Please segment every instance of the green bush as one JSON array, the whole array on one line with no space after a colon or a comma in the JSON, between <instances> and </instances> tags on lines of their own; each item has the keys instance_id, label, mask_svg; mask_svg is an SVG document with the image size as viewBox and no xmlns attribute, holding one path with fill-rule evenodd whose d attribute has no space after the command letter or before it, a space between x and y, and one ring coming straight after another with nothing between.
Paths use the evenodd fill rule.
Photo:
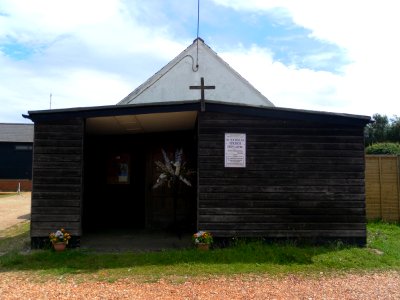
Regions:
<instances>
[{"instance_id":1,"label":"green bush","mask_svg":"<svg viewBox=\"0 0 400 300\"><path fill-rule=\"evenodd\" d=\"M366 148L366 154L377 154L396 155L400 155L400 143L377 143L371 145Z\"/></svg>"}]
</instances>

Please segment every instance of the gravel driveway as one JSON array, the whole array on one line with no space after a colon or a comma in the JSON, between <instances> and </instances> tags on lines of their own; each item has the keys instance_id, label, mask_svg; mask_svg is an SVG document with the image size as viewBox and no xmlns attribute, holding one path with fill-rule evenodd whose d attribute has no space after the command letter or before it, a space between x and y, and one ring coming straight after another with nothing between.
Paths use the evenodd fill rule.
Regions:
<instances>
[{"instance_id":1,"label":"gravel driveway","mask_svg":"<svg viewBox=\"0 0 400 300\"><path fill-rule=\"evenodd\" d=\"M20 222L30 219L31 205L31 192L25 192L18 195L9 196L0 198L0 231L12 226Z\"/></svg>"},{"instance_id":2,"label":"gravel driveway","mask_svg":"<svg viewBox=\"0 0 400 300\"><path fill-rule=\"evenodd\" d=\"M180 283L172 283L165 280L149 283L142 283L129 279L120 280L114 283L104 282L84 282L77 283L72 279L65 280L61 277L57 280L41 282L33 282L27 276L16 273L0 273L0 299L6 300L11 299L227 299L231 300L238 299L381 299L400 299L400 276L398 272L383 272L385 273L354 274L327 276L323 274L318 276L310 277L291 275L281 278L273 278L261 275L246 275L231 277L218 276L205 279L189 279Z\"/></svg>"}]
</instances>

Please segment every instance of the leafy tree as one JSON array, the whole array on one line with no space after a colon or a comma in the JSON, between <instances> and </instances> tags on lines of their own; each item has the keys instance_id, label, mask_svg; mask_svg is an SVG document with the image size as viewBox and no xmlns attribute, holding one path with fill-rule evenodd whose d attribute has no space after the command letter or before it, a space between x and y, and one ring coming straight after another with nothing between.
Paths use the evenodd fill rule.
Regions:
<instances>
[{"instance_id":1,"label":"leafy tree","mask_svg":"<svg viewBox=\"0 0 400 300\"><path fill-rule=\"evenodd\" d=\"M386 115L374 114L372 118L373 122L374 123L367 124L365 131L365 141L366 145L370 145L375 143L382 142L386 141L387 137L387 133L389 125L389 121Z\"/></svg>"},{"instance_id":2,"label":"leafy tree","mask_svg":"<svg viewBox=\"0 0 400 300\"><path fill-rule=\"evenodd\" d=\"M373 119L373 123L368 124L365 129L365 145L368 146L376 143L391 142L400 142L400 118L396 116L390 119L386 115L374 114L372 118Z\"/></svg>"},{"instance_id":3,"label":"leafy tree","mask_svg":"<svg viewBox=\"0 0 400 300\"><path fill-rule=\"evenodd\" d=\"M394 116L390 121L390 129L388 132L388 140L391 141L396 142L400 142L400 117L396 116Z\"/></svg>"}]
</instances>

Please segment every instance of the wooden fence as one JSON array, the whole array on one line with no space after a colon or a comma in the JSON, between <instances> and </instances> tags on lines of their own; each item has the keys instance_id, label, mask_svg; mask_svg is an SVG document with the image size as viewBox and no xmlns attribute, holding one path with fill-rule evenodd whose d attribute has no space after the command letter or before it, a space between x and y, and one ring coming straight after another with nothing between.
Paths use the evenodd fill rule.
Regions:
<instances>
[{"instance_id":1,"label":"wooden fence","mask_svg":"<svg viewBox=\"0 0 400 300\"><path fill-rule=\"evenodd\" d=\"M396 222L400 221L400 156L384 155L366 155L365 183L366 189L366 214L368 220L379 219L391 222L396 221Z\"/></svg>"}]
</instances>

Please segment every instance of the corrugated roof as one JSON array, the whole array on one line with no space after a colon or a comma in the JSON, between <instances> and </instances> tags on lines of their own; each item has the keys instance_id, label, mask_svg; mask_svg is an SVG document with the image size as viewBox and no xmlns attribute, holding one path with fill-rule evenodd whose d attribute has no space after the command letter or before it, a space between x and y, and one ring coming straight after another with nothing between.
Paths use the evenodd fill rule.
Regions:
<instances>
[{"instance_id":1,"label":"corrugated roof","mask_svg":"<svg viewBox=\"0 0 400 300\"><path fill-rule=\"evenodd\" d=\"M5 123L4 123L0 123L0 142L14 142L29 143L33 143L34 129L34 125L32 124Z\"/></svg>"}]
</instances>

